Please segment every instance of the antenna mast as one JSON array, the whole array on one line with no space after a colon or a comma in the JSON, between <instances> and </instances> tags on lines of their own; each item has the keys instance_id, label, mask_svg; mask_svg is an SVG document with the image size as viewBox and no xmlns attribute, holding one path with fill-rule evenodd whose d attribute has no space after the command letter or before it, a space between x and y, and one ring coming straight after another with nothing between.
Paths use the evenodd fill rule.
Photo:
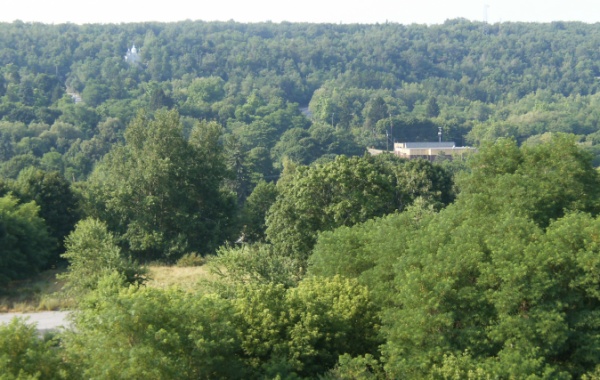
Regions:
<instances>
[{"instance_id":1,"label":"antenna mast","mask_svg":"<svg viewBox=\"0 0 600 380\"><path fill-rule=\"evenodd\" d=\"M488 14L489 4L484 4L483 11L483 28L484 34L487 34L488 16Z\"/></svg>"},{"instance_id":2,"label":"antenna mast","mask_svg":"<svg viewBox=\"0 0 600 380\"><path fill-rule=\"evenodd\" d=\"M395 152L394 133L393 135L393 121L391 117L391 113L389 113L390 122L391 136L392 148L392 152Z\"/></svg>"}]
</instances>

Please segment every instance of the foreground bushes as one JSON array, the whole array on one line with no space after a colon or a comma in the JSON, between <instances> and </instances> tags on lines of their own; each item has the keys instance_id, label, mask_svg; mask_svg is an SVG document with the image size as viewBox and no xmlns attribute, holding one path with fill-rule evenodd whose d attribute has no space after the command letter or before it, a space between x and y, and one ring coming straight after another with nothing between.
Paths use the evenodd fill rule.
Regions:
<instances>
[{"instance_id":1,"label":"foreground bushes","mask_svg":"<svg viewBox=\"0 0 600 380\"><path fill-rule=\"evenodd\" d=\"M4 380L23 379L65 379L69 378L69 373L66 364L62 361L56 340L50 339L42 339L38 337L38 333L35 327L25 324L23 320L15 318L12 322L5 326L0 325L0 379Z\"/></svg>"},{"instance_id":2,"label":"foreground bushes","mask_svg":"<svg viewBox=\"0 0 600 380\"><path fill-rule=\"evenodd\" d=\"M60 346L54 341L44 341L36 336L36 330L18 321L0 329L0 368L8 379L18 378L157 379L191 379L284 378L317 377L335 366L341 354L353 356L376 353L378 344L377 335L379 326L376 310L371 303L367 289L355 281L334 277L329 279L313 278L303 281L295 288L287 288L282 285L253 283L239 286L234 296L228 299L215 294L194 294L175 289L163 290L133 286L123 287L124 277L115 272L100 279L96 290L90 292L81 299L79 311L74 315L74 330L60 334Z\"/></svg>"}]
</instances>

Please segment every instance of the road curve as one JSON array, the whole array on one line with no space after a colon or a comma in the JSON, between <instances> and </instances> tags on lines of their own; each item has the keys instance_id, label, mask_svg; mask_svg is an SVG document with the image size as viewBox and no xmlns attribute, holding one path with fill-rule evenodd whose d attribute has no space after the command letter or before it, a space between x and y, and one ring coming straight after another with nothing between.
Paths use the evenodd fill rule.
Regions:
<instances>
[{"instance_id":1,"label":"road curve","mask_svg":"<svg viewBox=\"0 0 600 380\"><path fill-rule=\"evenodd\" d=\"M9 323L13 318L22 318L26 319L27 323L36 324L39 332L42 333L63 328L67 328L70 326L70 322L67 318L69 311L44 311L46 312L24 313L8 313L0 314L0 325Z\"/></svg>"}]
</instances>

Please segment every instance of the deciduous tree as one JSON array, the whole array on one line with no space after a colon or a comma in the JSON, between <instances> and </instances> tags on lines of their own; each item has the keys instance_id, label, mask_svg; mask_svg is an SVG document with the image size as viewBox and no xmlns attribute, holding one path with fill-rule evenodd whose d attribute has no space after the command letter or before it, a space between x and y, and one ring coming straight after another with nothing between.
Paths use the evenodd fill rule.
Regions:
<instances>
[{"instance_id":1,"label":"deciduous tree","mask_svg":"<svg viewBox=\"0 0 600 380\"><path fill-rule=\"evenodd\" d=\"M141 114L129 125L125 134L126 144L115 148L106 156L90 178L90 185L87 197L92 207L92 214L106 221L110 227L124 238L130 250L143 259L175 259L188 251L211 252L229 236L235 203L219 189L226 172L221 146L219 145L220 127L214 123L201 123L194 128L188 141L183 136L177 111L158 111L154 119Z\"/></svg>"}]
</instances>

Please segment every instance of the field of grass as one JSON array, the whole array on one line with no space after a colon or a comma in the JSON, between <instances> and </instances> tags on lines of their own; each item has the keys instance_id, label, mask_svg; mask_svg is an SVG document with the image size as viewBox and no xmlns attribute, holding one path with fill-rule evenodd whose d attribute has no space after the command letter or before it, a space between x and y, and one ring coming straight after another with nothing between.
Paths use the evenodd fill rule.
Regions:
<instances>
[{"instance_id":1,"label":"field of grass","mask_svg":"<svg viewBox=\"0 0 600 380\"><path fill-rule=\"evenodd\" d=\"M212 276L208 271L207 266L185 267L152 265L148 267L150 280L147 282L147 286L157 288L167 288L177 286L185 290L193 290L198 289L199 283L203 280L211 280Z\"/></svg>"},{"instance_id":2,"label":"field of grass","mask_svg":"<svg viewBox=\"0 0 600 380\"><path fill-rule=\"evenodd\" d=\"M7 289L0 295L0 312L21 312L44 311L66 309L73 305L73 301L59 293L65 282L56 279L56 275L64 271L64 269L50 269L39 274L29 279L20 281L15 281L8 285Z\"/></svg>"},{"instance_id":3,"label":"field of grass","mask_svg":"<svg viewBox=\"0 0 600 380\"><path fill-rule=\"evenodd\" d=\"M66 269L53 269L45 271L30 279L11 283L4 293L0 295L0 313L13 312L27 312L57 310L64 310L73 306L73 300L59 293L64 284L64 280L57 280L55 276ZM201 280L210 280L212 276L206 266L192 267L185 267L154 265L148 266L150 280L145 285L161 289L177 286L185 290L191 291L197 289Z\"/></svg>"}]
</instances>

